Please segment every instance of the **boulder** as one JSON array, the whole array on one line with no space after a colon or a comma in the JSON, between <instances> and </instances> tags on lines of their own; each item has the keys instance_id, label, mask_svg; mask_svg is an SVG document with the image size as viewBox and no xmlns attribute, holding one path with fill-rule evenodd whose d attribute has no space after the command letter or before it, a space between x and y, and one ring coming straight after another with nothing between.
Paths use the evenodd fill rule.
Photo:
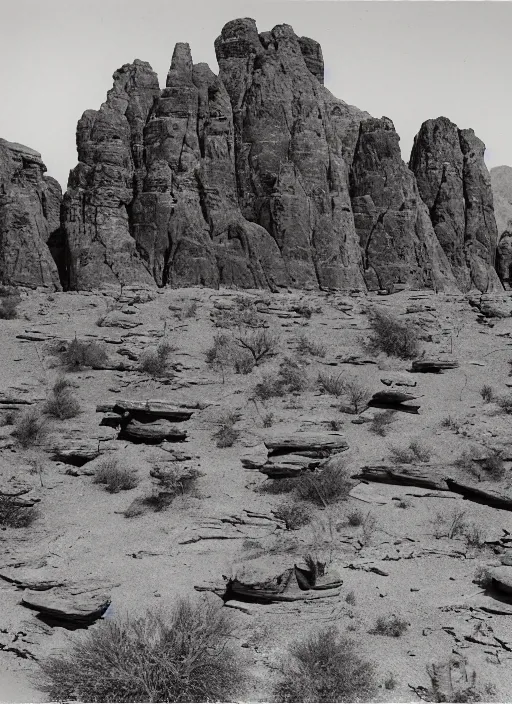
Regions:
<instances>
[{"instance_id":1,"label":"boulder","mask_svg":"<svg viewBox=\"0 0 512 704\"><path fill-rule=\"evenodd\" d=\"M180 442L185 440L187 436L187 431L175 427L169 420L161 419L147 423L142 423L136 420L130 420L128 424L119 432L119 439L126 439L134 442L150 444L157 444L164 441Z\"/></svg>"},{"instance_id":2,"label":"boulder","mask_svg":"<svg viewBox=\"0 0 512 704\"><path fill-rule=\"evenodd\" d=\"M28 589L24 591L21 602L24 606L37 611L43 616L58 622L63 622L76 625L87 625L100 618L107 609L111 601L110 594L112 584L101 580L89 579L42 591Z\"/></svg>"},{"instance_id":3,"label":"boulder","mask_svg":"<svg viewBox=\"0 0 512 704\"><path fill-rule=\"evenodd\" d=\"M493 584L498 590L510 595L512 595L512 567L504 565L503 566L492 568L490 572Z\"/></svg>"}]
</instances>

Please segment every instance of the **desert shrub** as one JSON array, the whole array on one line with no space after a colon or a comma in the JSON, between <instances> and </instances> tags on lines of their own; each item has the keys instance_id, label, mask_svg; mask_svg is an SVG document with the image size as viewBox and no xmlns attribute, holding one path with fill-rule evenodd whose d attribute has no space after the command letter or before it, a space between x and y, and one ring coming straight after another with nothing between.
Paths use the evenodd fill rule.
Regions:
<instances>
[{"instance_id":1,"label":"desert shrub","mask_svg":"<svg viewBox=\"0 0 512 704\"><path fill-rule=\"evenodd\" d=\"M304 391L308 385L308 380L303 368L296 360L287 357L280 363L278 375L279 382L288 393Z\"/></svg>"},{"instance_id":2,"label":"desert shrub","mask_svg":"<svg viewBox=\"0 0 512 704\"><path fill-rule=\"evenodd\" d=\"M480 394L485 403L489 403L493 401L494 399L494 392L493 388L489 385L483 385L481 389L480 390Z\"/></svg>"},{"instance_id":3,"label":"desert shrub","mask_svg":"<svg viewBox=\"0 0 512 704\"><path fill-rule=\"evenodd\" d=\"M441 427L447 429L457 432L459 431L461 425L459 421L451 416L446 416L440 423Z\"/></svg>"},{"instance_id":4,"label":"desert shrub","mask_svg":"<svg viewBox=\"0 0 512 704\"><path fill-rule=\"evenodd\" d=\"M51 392L43 407L44 413L58 419L62 420L76 417L80 412L80 404L71 391L69 381L64 377L58 377L54 384Z\"/></svg>"},{"instance_id":5,"label":"desert shrub","mask_svg":"<svg viewBox=\"0 0 512 704\"><path fill-rule=\"evenodd\" d=\"M276 688L275 701L288 702L343 702L370 701L377 689L375 664L360 657L358 643L340 634L336 628L329 627L292 644L289 648L290 658L283 663L282 670L284 677Z\"/></svg>"},{"instance_id":6,"label":"desert shrub","mask_svg":"<svg viewBox=\"0 0 512 704\"><path fill-rule=\"evenodd\" d=\"M493 585L493 580L491 570L487 567L480 565L476 570L473 578L473 582L485 589L490 589Z\"/></svg>"},{"instance_id":7,"label":"desert shrub","mask_svg":"<svg viewBox=\"0 0 512 704\"><path fill-rule=\"evenodd\" d=\"M346 518L346 522L348 526L354 527L358 527L362 525L364 521L365 515L361 509L353 509L347 513Z\"/></svg>"},{"instance_id":8,"label":"desert shrub","mask_svg":"<svg viewBox=\"0 0 512 704\"><path fill-rule=\"evenodd\" d=\"M464 527L462 533L464 539L468 547L471 547L480 549L484 547L486 543L487 535L484 528L474 523L467 523Z\"/></svg>"},{"instance_id":9,"label":"desert shrub","mask_svg":"<svg viewBox=\"0 0 512 704\"><path fill-rule=\"evenodd\" d=\"M272 427L272 426L274 422L274 413L270 412L269 412L264 415L262 420L263 424L263 427L266 428Z\"/></svg>"},{"instance_id":10,"label":"desert shrub","mask_svg":"<svg viewBox=\"0 0 512 704\"><path fill-rule=\"evenodd\" d=\"M478 467L476 462L473 458L473 453L465 449L461 454L453 463L456 467L466 472L473 474L478 474Z\"/></svg>"},{"instance_id":11,"label":"desert shrub","mask_svg":"<svg viewBox=\"0 0 512 704\"><path fill-rule=\"evenodd\" d=\"M47 419L38 407L33 407L17 417L12 434L23 448L27 448L39 444L44 441L48 433L48 426Z\"/></svg>"},{"instance_id":12,"label":"desert shrub","mask_svg":"<svg viewBox=\"0 0 512 704\"><path fill-rule=\"evenodd\" d=\"M247 374L251 372L255 365L252 355L246 350L241 349L233 338L225 334L218 334L214 336L213 346L206 351L206 361L213 369L218 368L222 370L233 367L236 373L243 374Z\"/></svg>"},{"instance_id":13,"label":"desert shrub","mask_svg":"<svg viewBox=\"0 0 512 704\"><path fill-rule=\"evenodd\" d=\"M392 690L396 688L398 681L394 674L390 672L386 677L384 681L384 686L386 690Z\"/></svg>"},{"instance_id":14,"label":"desert shrub","mask_svg":"<svg viewBox=\"0 0 512 704\"><path fill-rule=\"evenodd\" d=\"M298 529L310 523L311 519L311 510L303 503L294 501L296 502L282 502L273 512L276 517L277 518L284 521L287 529L292 530Z\"/></svg>"},{"instance_id":15,"label":"desert shrub","mask_svg":"<svg viewBox=\"0 0 512 704\"><path fill-rule=\"evenodd\" d=\"M409 625L406 620L394 614L380 616L378 617L374 626L370 631L371 634L380 635L397 638L403 635L407 630Z\"/></svg>"},{"instance_id":16,"label":"desert shrub","mask_svg":"<svg viewBox=\"0 0 512 704\"><path fill-rule=\"evenodd\" d=\"M466 510L454 509L450 512L446 513L438 513L431 519L434 527L434 536L438 539L442 537L446 537L452 539L463 535L467 525L465 520Z\"/></svg>"},{"instance_id":17,"label":"desert shrub","mask_svg":"<svg viewBox=\"0 0 512 704\"><path fill-rule=\"evenodd\" d=\"M297 337L297 350L299 354L304 355L310 355L315 357L324 358L326 354L326 348L324 345L309 338L304 334L302 334Z\"/></svg>"},{"instance_id":18,"label":"desert shrub","mask_svg":"<svg viewBox=\"0 0 512 704\"><path fill-rule=\"evenodd\" d=\"M345 386L344 395L348 402L348 407L345 408L352 413L357 414L366 407L371 396L371 391L365 386L361 384L356 380L351 380L346 382Z\"/></svg>"},{"instance_id":19,"label":"desert shrub","mask_svg":"<svg viewBox=\"0 0 512 704\"><path fill-rule=\"evenodd\" d=\"M322 391L336 397L340 397L345 393L346 381L341 373L337 375L330 373L320 372L318 376L318 383Z\"/></svg>"},{"instance_id":20,"label":"desert shrub","mask_svg":"<svg viewBox=\"0 0 512 704\"><path fill-rule=\"evenodd\" d=\"M265 329L256 329L258 330L249 331L239 334L236 339L241 348L248 351L252 356L255 365L257 365L269 356L276 354L279 342L278 336Z\"/></svg>"},{"instance_id":21,"label":"desert shrub","mask_svg":"<svg viewBox=\"0 0 512 704\"><path fill-rule=\"evenodd\" d=\"M345 602L352 606L356 604L356 597L354 592L353 590L349 592L348 592L346 596L345 597Z\"/></svg>"},{"instance_id":22,"label":"desert shrub","mask_svg":"<svg viewBox=\"0 0 512 704\"><path fill-rule=\"evenodd\" d=\"M97 484L104 484L106 490L110 493L117 493L121 491L129 490L134 488L138 485L139 481L136 471L132 469L126 469L119 466L117 460L113 458L106 458L99 463L94 476L93 482Z\"/></svg>"},{"instance_id":23,"label":"desert shrub","mask_svg":"<svg viewBox=\"0 0 512 704\"><path fill-rule=\"evenodd\" d=\"M126 616L101 622L92 631L72 640L66 650L41 661L41 682L38 686L53 700L75 700L93 702L171 702L234 701L239 697L246 677L242 662L231 644L231 639L234 629L226 609L206 600L196 602L180 599L169 614L162 612L148 612L142 617Z\"/></svg>"},{"instance_id":24,"label":"desert shrub","mask_svg":"<svg viewBox=\"0 0 512 704\"><path fill-rule=\"evenodd\" d=\"M17 308L19 304L21 299L16 295L11 294L4 297L5 296L0 297L0 319L5 320L11 320L17 318L18 313Z\"/></svg>"},{"instance_id":25,"label":"desert shrub","mask_svg":"<svg viewBox=\"0 0 512 704\"><path fill-rule=\"evenodd\" d=\"M169 375L169 367L168 369L170 355L177 349L166 341L163 341L155 348L144 352L141 358L139 370L153 377L164 377Z\"/></svg>"},{"instance_id":26,"label":"desert shrub","mask_svg":"<svg viewBox=\"0 0 512 704\"><path fill-rule=\"evenodd\" d=\"M295 492L298 482L297 478L282 478L264 482L258 489L259 493L277 495Z\"/></svg>"},{"instance_id":27,"label":"desert shrub","mask_svg":"<svg viewBox=\"0 0 512 704\"><path fill-rule=\"evenodd\" d=\"M499 451L491 450L486 457L481 460L478 464L485 474L487 478L497 482L503 479L506 473L506 469L502 455Z\"/></svg>"},{"instance_id":28,"label":"desert shrub","mask_svg":"<svg viewBox=\"0 0 512 704\"><path fill-rule=\"evenodd\" d=\"M396 411L389 409L381 413L380 413L373 418L369 425L370 431L377 435L384 437L387 433L391 424L395 419Z\"/></svg>"},{"instance_id":29,"label":"desert shrub","mask_svg":"<svg viewBox=\"0 0 512 704\"><path fill-rule=\"evenodd\" d=\"M18 416L18 412L13 410L7 410L3 415L1 419L0 426L10 426L14 425Z\"/></svg>"},{"instance_id":30,"label":"desert shrub","mask_svg":"<svg viewBox=\"0 0 512 704\"><path fill-rule=\"evenodd\" d=\"M197 481L204 474L194 467L189 467L181 468L177 467L165 468L155 467L150 472L151 477L156 480L156 485L152 493L148 496L136 498L124 513L125 517L129 518L137 516L143 513L148 507L156 511L161 511L167 509L172 503L176 497L185 495L198 496Z\"/></svg>"},{"instance_id":31,"label":"desert shrub","mask_svg":"<svg viewBox=\"0 0 512 704\"><path fill-rule=\"evenodd\" d=\"M318 471L305 473L298 478L296 489L297 496L304 501L325 507L338 501L346 499L352 487L352 484L345 473L344 468L334 465L330 465Z\"/></svg>"},{"instance_id":32,"label":"desert shrub","mask_svg":"<svg viewBox=\"0 0 512 704\"><path fill-rule=\"evenodd\" d=\"M183 303L179 316L181 320L186 319L195 318L197 314L198 305L196 301L189 301Z\"/></svg>"},{"instance_id":33,"label":"desert shrub","mask_svg":"<svg viewBox=\"0 0 512 704\"><path fill-rule=\"evenodd\" d=\"M512 414L512 395L511 394L503 396L495 398L496 402L503 411L508 414Z\"/></svg>"},{"instance_id":34,"label":"desert shrub","mask_svg":"<svg viewBox=\"0 0 512 704\"><path fill-rule=\"evenodd\" d=\"M403 509L407 509L413 506L411 499L402 497L400 498L399 498L397 503L396 506Z\"/></svg>"},{"instance_id":35,"label":"desert shrub","mask_svg":"<svg viewBox=\"0 0 512 704\"><path fill-rule=\"evenodd\" d=\"M71 370L76 371L86 367L96 368L100 368L107 362L108 356L103 347L98 343L94 341L86 341L80 340L75 337L68 346L63 349L61 353L62 363Z\"/></svg>"},{"instance_id":36,"label":"desert shrub","mask_svg":"<svg viewBox=\"0 0 512 704\"><path fill-rule=\"evenodd\" d=\"M419 343L418 334L415 327L410 322L402 322L388 313L380 310L375 309L370 316L371 337L368 343L369 350L373 352L383 352L388 355L404 359L410 359L419 355Z\"/></svg>"},{"instance_id":37,"label":"desert shrub","mask_svg":"<svg viewBox=\"0 0 512 704\"><path fill-rule=\"evenodd\" d=\"M406 448L396 446L392 446L389 448L390 454L390 461L396 464L412 464L417 462L424 463L428 462L431 458L432 452L426 445L416 440L412 440Z\"/></svg>"},{"instance_id":38,"label":"desert shrub","mask_svg":"<svg viewBox=\"0 0 512 704\"><path fill-rule=\"evenodd\" d=\"M216 422L219 426L219 428L213 435L213 439L216 439L217 447L222 448L231 447L238 438L241 432L233 427L241 419L241 414L234 412L229 412L222 415Z\"/></svg>"},{"instance_id":39,"label":"desert shrub","mask_svg":"<svg viewBox=\"0 0 512 704\"><path fill-rule=\"evenodd\" d=\"M20 505L16 497L0 495L0 527L22 528L31 525L38 515L37 509L33 507Z\"/></svg>"}]
</instances>

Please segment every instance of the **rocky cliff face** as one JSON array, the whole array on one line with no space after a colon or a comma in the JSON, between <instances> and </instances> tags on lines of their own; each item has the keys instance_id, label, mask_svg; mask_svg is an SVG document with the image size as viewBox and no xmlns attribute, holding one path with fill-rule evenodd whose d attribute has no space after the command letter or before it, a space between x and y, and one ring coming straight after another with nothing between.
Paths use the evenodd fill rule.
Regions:
<instances>
[{"instance_id":1,"label":"rocky cliff face","mask_svg":"<svg viewBox=\"0 0 512 704\"><path fill-rule=\"evenodd\" d=\"M60 210L61 190L59 185L55 180L45 176L46 168L39 153L23 145L0 139L0 283L5 284L29 286L47 286L57 290L61 288L56 264L50 252L50 246L58 248L60 225Z\"/></svg>"},{"instance_id":2,"label":"rocky cliff face","mask_svg":"<svg viewBox=\"0 0 512 704\"><path fill-rule=\"evenodd\" d=\"M456 290L456 284L450 265L433 229L426 206L420 198L414 176L401 159L398 136L390 119L365 119L361 124L351 171L350 191L356 226L362 250L365 278L370 289L392 288L393 284L400 283L419 288L433 288L437 290Z\"/></svg>"},{"instance_id":3,"label":"rocky cliff face","mask_svg":"<svg viewBox=\"0 0 512 704\"><path fill-rule=\"evenodd\" d=\"M484 162L485 145L477 138L472 130L461 130L445 117L424 122L415 140L409 165L416 177L421 197L428 207L433 226L439 241L447 255L460 288L465 291L475 287L483 291L500 289L501 285L494 269L497 235L490 178Z\"/></svg>"},{"instance_id":4,"label":"rocky cliff face","mask_svg":"<svg viewBox=\"0 0 512 704\"><path fill-rule=\"evenodd\" d=\"M297 36L288 24L260 34L253 19L229 21L214 44L220 73L216 77L206 64L193 64L189 46L177 43L163 91L149 63L137 60L115 71L113 87L99 110L86 110L77 126L78 164L71 172L61 208L59 184L43 176L44 167L37 153L0 146L0 174L3 193L0 197L0 257L4 280L58 284L56 262L65 288L90 289L108 284L189 285L257 287L392 288L395 284L440 290L496 289L502 287L494 270L497 233L489 177L483 161L484 144L469 130L460 130L445 117L425 122L416 138L409 167L401 159L398 136L389 118L376 119L334 97L323 85L323 59L320 45L311 38ZM504 239L498 267L508 275L512 260Z\"/></svg>"},{"instance_id":5,"label":"rocky cliff face","mask_svg":"<svg viewBox=\"0 0 512 704\"><path fill-rule=\"evenodd\" d=\"M490 173L494 204L494 209L499 238L496 257L496 269L501 280L510 288L512 277L512 167L508 166L501 166L491 169Z\"/></svg>"}]
</instances>

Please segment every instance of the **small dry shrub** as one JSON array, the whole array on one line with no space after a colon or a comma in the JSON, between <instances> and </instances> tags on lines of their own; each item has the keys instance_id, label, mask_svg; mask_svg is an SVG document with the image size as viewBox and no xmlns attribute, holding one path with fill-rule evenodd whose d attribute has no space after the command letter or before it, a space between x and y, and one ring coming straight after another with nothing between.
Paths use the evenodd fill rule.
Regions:
<instances>
[{"instance_id":1,"label":"small dry shrub","mask_svg":"<svg viewBox=\"0 0 512 704\"><path fill-rule=\"evenodd\" d=\"M349 410L352 414L357 414L366 408L370 399L372 394L368 387L367 387L354 379L346 382L344 394L348 402L348 406L342 410Z\"/></svg>"},{"instance_id":2,"label":"small dry shrub","mask_svg":"<svg viewBox=\"0 0 512 704\"><path fill-rule=\"evenodd\" d=\"M222 448L231 447L238 438L241 432L233 427L239 421L241 417L240 413L234 412L229 412L222 415L216 422L219 425L219 429L213 434L213 439L216 439L217 448Z\"/></svg>"},{"instance_id":3,"label":"small dry shrub","mask_svg":"<svg viewBox=\"0 0 512 704\"><path fill-rule=\"evenodd\" d=\"M309 507L303 503L295 501L293 502L282 502L273 512L277 519L284 520L287 530L296 530L310 523L311 521L311 511Z\"/></svg>"},{"instance_id":4,"label":"small dry shrub","mask_svg":"<svg viewBox=\"0 0 512 704\"><path fill-rule=\"evenodd\" d=\"M466 511L459 509L454 509L450 512L446 513L438 513L433 517L432 522L434 526L434 536L438 539L444 537L451 539L461 536L463 536L467 526L467 522L465 521Z\"/></svg>"},{"instance_id":5,"label":"small dry shrub","mask_svg":"<svg viewBox=\"0 0 512 704\"><path fill-rule=\"evenodd\" d=\"M361 525L361 535L359 541L363 546L367 546L370 544L373 537L377 529L377 521L375 517L369 511L363 521Z\"/></svg>"},{"instance_id":6,"label":"small dry shrub","mask_svg":"<svg viewBox=\"0 0 512 704\"><path fill-rule=\"evenodd\" d=\"M376 668L373 663L362 658L359 652L359 645L354 641L340 634L336 627L329 627L292 644L289 648L290 657L282 665L283 678L277 687L275 693L275 701L286 702L344 702L371 701L377 690Z\"/></svg>"},{"instance_id":7,"label":"small dry shrub","mask_svg":"<svg viewBox=\"0 0 512 704\"><path fill-rule=\"evenodd\" d=\"M355 594L353 590L350 590L345 597L345 602L352 606L356 604L356 598Z\"/></svg>"},{"instance_id":8,"label":"small dry shrub","mask_svg":"<svg viewBox=\"0 0 512 704\"><path fill-rule=\"evenodd\" d=\"M169 360L172 353L177 350L168 341L163 341L154 349L145 351L141 358L139 370L155 378L169 376Z\"/></svg>"},{"instance_id":9,"label":"small dry shrub","mask_svg":"<svg viewBox=\"0 0 512 704\"><path fill-rule=\"evenodd\" d=\"M503 411L508 414L512 414L512 396L511 394L495 398L496 402Z\"/></svg>"},{"instance_id":10,"label":"small dry shrub","mask_svg":"<svg viewBox=\"0 0 512 704\"><path fill-rule=\"evenodd\" d=\"M15 424L17 416L18 416L18 412L13 410L7 410L3 415L1 419L0 425L3 426L11 426Z\"/></svg>"},{"instance_id":11,"label":"small dry shrub","mask_svg":"<svg viewBox=\"0 0 512 704\"><path fill-rule=\"evenodd\" d=\"M258 329L250 331L243 332L236 337L237 341L241 348L248 351L252 357L256 366L268 357L276 354L279 343L279 337L275 334L266 329Z\"/></svg>"},{"instance_id":12,"label":"small dry shrub","mask_svg":"<svg viewBox=\"0 0 512 704\"><path fill-rule=\"evenodd\" d=\"M390 461L395 464L412 464L417 462L424 463L428 462L431 458L433 452L426 445L416 440L412 440L406 448L395 446L390 446Z\"/></svg>"},{"instance_id":13,"label":"small dry shrub","mask_svg":"<svg viewBox=\"0 0 512 704\"><path fill-rule=\"evenodd\" d=\"M396 411L389 409L381 413L380 413L373 418L369 425L369 430L375 434L384 437L390 429L390 426L395 419Z\"/></svg>"},{"instance_id":14,"label":"small dry shrub","mask_svg":"<svg viewBox=\"0 0 512 704\"><path fill-rule=\"evenodd\" d=\"M269 412L264 415L262 420L264 428L268 428L273 426L274 420L274 413L270 412Z\"/></svg>"},{"instance_id":15,"label":"small dry shrub","mask_svg":"<svg viewBox=\"0 0 512 704\"><path fill-rule=\"evenodd\" d=\"M346 518L346 522L348 526L354 527L358 527L362 525L364 521L365 516L364 512L360 509L353 509L347 513Z\"/></svg>"},{"instance_id":16,"label":"small dry shrub","mask_svg":"<svg viewBox=\"0 0 512 704\"><path fill-rule=\"evenodd\" d=\"M490 450L488 455L483 460L478 463L487 478L494 481L499 481L505 477L506 473L506 468L500 451L494 450Z\"/></svg>"},{"instance_id":17,"label":"small dry shrub","mask_svg":"<svg viewBox=\"0 0 512 704\"><path fill-rule=\"evenodd\" d=\"M139 481L136 471L132 469L127 469L119 467L117 459L111 458L106 458L99 463L94 476L93 482L99 484L104 484L106 490L110 493L117 493L121 491L129 490L134 488L138 485Z\"/></svg>"},{"instance_id":18,"label":"small dry shrub","mask_svg":"<svg viewBox=\"0 0 512 704\"><path fill-rule=\"evenodd\" d=\"M13 294L5 296L0 297L0 319L5 320L9 320L16 319L18 315L17 309L19 304L21 300L19 296Z\"/></svg>"},{"instance_id":19,"label":"small dry shrub","mask_svg":"<svg viewBox=\"0 0 512 704\"><path fill-rule=\"evenodd\" d=\"M263 375L260 381L255 385L254 392L254 397L262 401L267 400L273 397L282 397L288 393L299 392L305 390L309 383L308 379L301 365L296 361L286 357L280 364L279 370L277 374L271 374Z\"/></svg>"},{"instance_id":20,"label":"small dry shrub","mask_svg":"<svg viewBox=\"0 0 512 704\"><path fill-rule=\"evenodd\" d=\"M480 565L476 570L473 578L473 582L485 589L490 589L493 585L493 580L491 571L487 566Z\"/></svg>"},{"instance_id":21,"label":"small dry shrub","mask_svg":"<svg viewBox=\"0 0 512 704\"><path fill-rule=\"evenodd\" d=\"M307 472L300 476L297 482L296 494L301 500L317 505L325 507L338 501L346 499L353 485L347 477L344 467L333 464L315 472Z\"/></svg>"},{"instance_id":22,"label":"small dry shrub","mask_svg":"<svg viewBox=\"0 0 512 704\"><path fill-rule=\"evenodd\" d=\"M206 351L206 362L213 368L222 370L228 368L233 367L236 373L243 374L249 374L253 369L255 365L252 355L246 350L241 349L233 338L223 332L214 336L213 346Z\"/></svg>"},{"instance_id":23,"label":"small dry shrub","mask_svg":"<svg viewBox=\"0 0 512 704\"><path fill-rule=\"evenodd\" d=\"M409 625L406 620L394 614L391 614L378 617L374 626L369 632L375 635L380 635L397 638L403 635L407 630Z\"/></svg>"},{"instance_id":24,"label":"small dry shrub","mask_svg":"<svg viewBox=\"0 0 512 704\"><path fill-rule=\"evenodd\" d=\"M493 401L494 399L495 393L494 395L494 390L491 386L486 384L482 386L480 390L480 394L485 403L489 403Z\"/></svg>"},{"instance_id":25,"label":"small dry shrub","mask_svg":"<svg viewBox=\"0 0 512 704\"><path fill-rule=\"evenodd\" d=\"M441 427L446 429L451 430L457 433L460 429L461 425L460 421L459 421L451 416L446 416L440 423Z\"/></svg>"},{"instance_id":26,"label":"small dry shrub","mask_svg":"<svg viewBox=\"0 0 512 704\"><path fill-rule=\"evenodd\" d=\"M34 507L19 506L19 502L16 497L0 495L0 526L3 528L22 528L30 526L38 516L38 510Z\"/></svg>"},{"instance_id":27,"label":"small dry shrub","mask_svg":"<svg viewBox=\"0 0 512 704\"><path fill-rule=\"evenodd\" d=\"M386 677L384 681L384 686L386 690L391 690L395 689L398 683L398 681L396 677L393 673L390 672Z\"/></svg>"},{"instance_id":28,"label":"small dry shrub","mask_svg":"<svg viewBox=\"0 0 512 704\"><path fill-rule=\"evenodd\" d=\"M148 496L136 498L124 513L125 517L130 518L143 514L148 507L157 512L167 509L178 496L198 496L197 481L204 474L195 467L178 467L164 468L156 467L150 471L150 475L157 481L153 492Z\"/></svg>"},{"instance_id":29,"label":"small dry shrub","mask_svg":"<svg viewBox=\"0 0 512 704\"><path fill-rule=\"evenodd\" d=\"M247 679L246 669L232 643L234 627L227 610L210 600L192 601L179 599L170 613L162 611L149 611L142 617L125 616L102 621L93 630L71 640L65 650L41 661L41 680L37 685L53 701L74 700L92 702L175 702L237 701L242 697L244 683Z\"/></svg>"},{"instance_id":30,"label":"small dry shrub","mask_svg":"<svg viewBox=\"0 0 512 704\"><path fill-rule=\"evenodd\" d=\"M294 492L297 486L298 480L297 478L280 478L282 479L277 479L265 481L258 489L259 493L277 495Z\"/></svg>"},{"instance_id":31,"label":"small dry shrub","mask_svg":"<svg viewBox=\"0 0 512 704\"><path fill-rule=\"evenodd\" d=\"M479 549L481 549L485 547L487 536L485 528L474 523L470 522L465 525L462 534L467 546Z\"/></svg>"},{"instance_id":32,"label":"small dry shrub","mask_svg":"<svg viewBox=\"0 0 512 704\"><path fill-rule=\"evenodd\" d=\"M62 420L76 417L80 412L80 404L71 391L69 381L64 377L58 377L54 384L50 395L43 407L44 413L58 419Z\"/></svg>"},{"instance_id":33,"label":"small dry shrub","mask_svg":"<svg viewBox=\"0 0 512 704\"><path fill-rule=\"evenodd\" d=\"M179 316L180 320L186 319L195 318L197 314L198 304L196 301L187 301L189 302L184 302L180 311Z\"/></svg>"},{"instance_id":34,"label":"small dry shrub","mask_svg":"<svg viewBox=\"0 0 512 704\"><path fill-rule=\"evenodd\" d=\"M408 322L402 322L392 315L381 310L376 309L371 312L370 317L371 336L367 346L370 351L376 353L382 352L390 356L397 357L403 359L411 359L418 356L419 352L419 340L417 331L414 325Z\"/></svg>"},{"instance_id":35,"label":"small dry shrub","mask_svg":"<svg viewBox=\"0 0 512 704\"><path fill-rule=\"evenodd\" d=\"M38 407L33 407L17 417L14 428L11 434L24 449L32 446L42 444L48 433L48 426L47 419Z\"/></svg>"},{"instance_id":36,"label":"small dry shrub","mask_svg":"<svg viewBox=\"0 0 512 704\"><path fill-rule=\"evenodd\" d=\"M300 334L297 338L297 350L300 355L310 355L315 357L324 358L326 354L326 346L309 338L304 334Z\"/></svg>"},{"instance_id":37,"label":"small dry shrub","mask_svg":"<svg viewBox=\"0 0 512 704\"><path fill-rule=\"evenodd\" d=\"M346 381L342 374L336 374L325 372L320 372L318 376L318 383L322 391L336 397L340 397L345 393Z\"/></svg>"},{"instance_id":38,"label":"small dry shrub","mask_svg":"<svg viewBox=\"0 0 512 704\"><path fill-rule=\"evenodd\" d=\"M407 509L413 506L413 504L410 498L404 497L400 497L396 505L398 507L403 509Z\"/></svg>"},{"instance_id":39,"label":"small dry shrub","mask_svg":"<svg viewBox=\"0 0 512 704\"><path fill-rule=\"evenodd\" d=\"M101 368L108 361L108 356L104 348L98 343L94 341L86 341L80 340L75 337L69 345L62 350L61 355L62 361L67 368L73 371L77 371L84 368Z\"/></svg>"}]
</instances>

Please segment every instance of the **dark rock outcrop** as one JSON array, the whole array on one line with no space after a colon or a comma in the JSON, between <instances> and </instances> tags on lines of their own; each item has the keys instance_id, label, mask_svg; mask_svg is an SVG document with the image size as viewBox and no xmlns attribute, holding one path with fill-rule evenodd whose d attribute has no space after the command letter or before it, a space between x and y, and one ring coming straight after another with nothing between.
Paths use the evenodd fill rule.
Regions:
<instances>
[{"instance_id":1,"label":"dark rock outcrop","mask_svg":"<svg viewBox=\"0 0 512 704\"><path fill-rule=\"evenodd\" d=\"M496 269L501 280L506 288L510 288L512 279L512 167L508 166L500 166L491 169L490 173L494 204L494 209L499 238L496 256Z\"/></svg>"},{"instance_id":2,"label":"dark rock outcrop","mask_svg":"<svg viewBox=\"0 0 512 704\"><path fill-rule=\"evenodd\" d=\"M350 180L350 192L356 227L363 255L364 274L368 287L374 289L388 289L398 282L418 288L430 288L445 290L456 289L456 285L447 259L434 232L427 209L419 195L414 176L401 159L398 135L391 120L387 118L377 119L371 118L362 122L352 165Z\"/></svg>"},{"instance_id":3,"label":"dark rock outcrop","mask_svg":"<svg viewBox=\"0 0 512 704\"><path fill-rule=\"evenodd\" d=\"M493 208L493 200L490 178L484 162L485 145L477 138L472 130L461 130L444 116L424 123L415 139L411 155L410 166L416 177L421 197L428 207L433 226L438 239L447 255L460 289L466 291L473 287L483 291L501 290L501 286L494 267L497 238L497 231Z\"/></svg>"},{"instance_id":4,"label":"dark rock outcrop","mask_svg":"<svg viewBox=\"0 0 512 704\"><path fill-rule=\"evenodd\" d=\"M5 284L28 286L46 286L57 290L61 288L56 264L50 252L51 242L59 239L61 190L59 185L55 180L45 176L46 168L39 153L23 145L0 139L0 283Z\"/></svg>"}]
</instances>

